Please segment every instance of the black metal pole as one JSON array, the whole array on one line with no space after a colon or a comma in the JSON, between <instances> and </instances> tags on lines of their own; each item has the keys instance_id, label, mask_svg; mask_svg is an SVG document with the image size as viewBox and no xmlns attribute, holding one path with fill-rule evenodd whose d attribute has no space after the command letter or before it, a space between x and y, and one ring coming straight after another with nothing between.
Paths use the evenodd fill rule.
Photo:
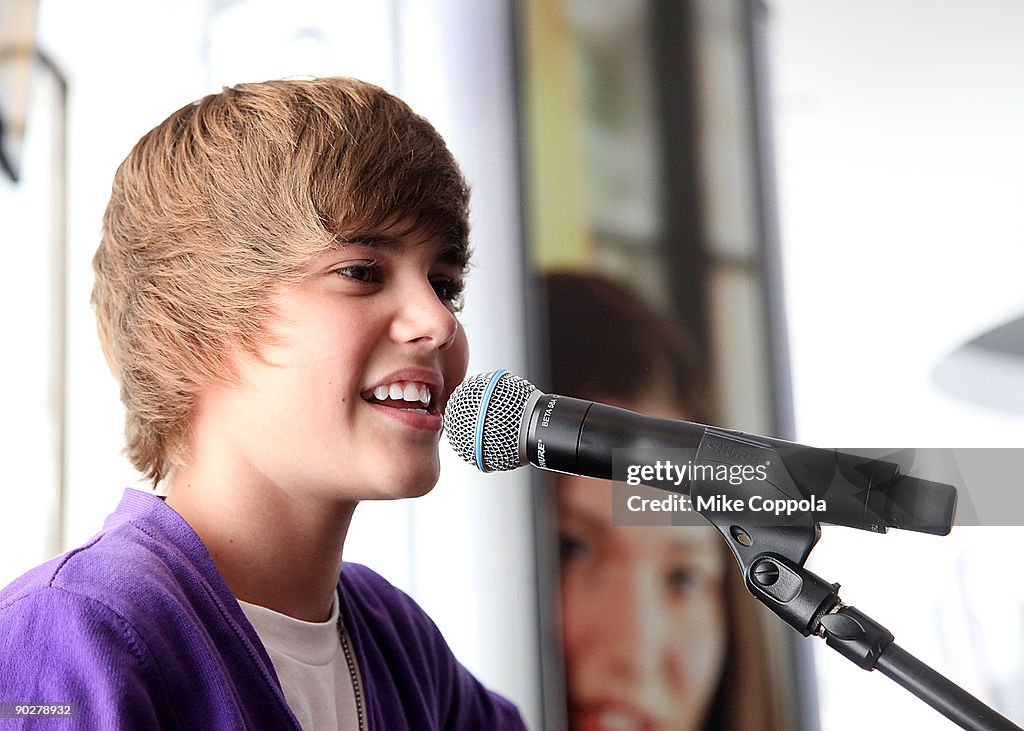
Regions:
<instances>
[{"instance_id":1,"label":"black metal pole","mask_svg":"<svg viewBox=\"0 0 1024 731\"><path fill-rule=\"evenodd\" d=\"M889 644L878 658L875 668L961 727L973 731L1021 731L1019 726L984 704L961 688L895 644Z\"/></svg>"}]
</instances>

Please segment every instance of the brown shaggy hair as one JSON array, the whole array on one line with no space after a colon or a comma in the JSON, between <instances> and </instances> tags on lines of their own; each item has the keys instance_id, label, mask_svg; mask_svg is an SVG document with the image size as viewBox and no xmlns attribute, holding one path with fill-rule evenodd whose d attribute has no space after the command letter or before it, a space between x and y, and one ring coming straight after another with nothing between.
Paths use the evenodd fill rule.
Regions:
<instances>
[{"instance_id":1,"label":"brown shaggy hair","mask_svg":"<svg viewBox=\"0 0 1024 731\"><path fill-rule=\"evenodd\" d=\"M604 276L572 271L554 271L545 274L541 281L547 307L550 383L553 392L571 394L598 394L587 398L613 398L623 402L636 402L653 390L664 391L671 400L669 404L696 421L710 421L710 400L702 361L695 346L686 333L676 322L660 314L630 289Z\"/></svg>"},{"instance_id":2,"label":"brown shaggy hair","mask_svg":"<svg viewBox=\"0 0 1024 731\"><path fill-rule=\"evenodd\" d=\"M345 242L401 224L446 240L450 258L464 267L468 261L468 189L455 161L436 130L398 98L373 85L345 77L240 84L181 108L140 140L116 172L104 219L101 243L94 257L95 284L92 297L104 352L119 383L126 412L126 454L155 486L181 461L197 394L206 383L233 383L232 354L258 354L266 340L272 293L301 282L310 260Z\"/></svg>"}]
</instances>

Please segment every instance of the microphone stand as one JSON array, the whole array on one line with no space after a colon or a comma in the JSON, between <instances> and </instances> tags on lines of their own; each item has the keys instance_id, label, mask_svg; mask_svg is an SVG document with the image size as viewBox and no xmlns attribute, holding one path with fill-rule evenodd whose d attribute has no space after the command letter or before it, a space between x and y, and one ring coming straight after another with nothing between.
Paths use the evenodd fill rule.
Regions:
<instances>
[{"instance_id":1,"label":"microphone stand","mask_svg":"<svg viewBox=\"0 0 1024 731\"><path fill-rule=\"evenodd\" d=\"M803 567L820 534L820 526L810 512L777 517L768 512L753 525L732 512L717 512L709 507L699 511L725 538L743 572L745 584L749 592L802 635L821 637L831 647L866 671L878 670L965 730L974 731L1022 731L1021 728L894 643L894 636L879 623L839 599L839 583L830 583ZM767 479L756 483L761 489L770 488L787 497L801 495L775 447L739 434L708 428L697 452L697 462L708 464L733 464L727 455L741 453L749 455L752 448L765 456ZM691 480L691 503L696 507L700 496L707 498L721 494L721 482ZM737 490L749 497L757 492L749 482L742 487L730 486L730 496L738 497Z\"/></svg>"}]
</instances>

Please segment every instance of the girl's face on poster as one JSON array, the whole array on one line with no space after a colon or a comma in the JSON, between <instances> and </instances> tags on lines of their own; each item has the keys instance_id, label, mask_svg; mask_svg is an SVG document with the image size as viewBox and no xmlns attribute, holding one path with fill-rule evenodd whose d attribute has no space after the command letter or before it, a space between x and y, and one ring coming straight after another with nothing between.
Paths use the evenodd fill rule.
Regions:
<instances>
[{"instance_id":1,"label":"girl's face on poster","mask_svg":"<svg viewBox=\"0 0 1024 731\"><path fill-rule=\"evenodd\" d=\"M727 645L724 574L728 567L720 536L709 526L620 526L612 524L612 483L567 475L558 477L557 493L561 558L562 622L571 728L575 731L631 731L688 730L700 728L720 681Z\"/></svg>"}]
</instances>

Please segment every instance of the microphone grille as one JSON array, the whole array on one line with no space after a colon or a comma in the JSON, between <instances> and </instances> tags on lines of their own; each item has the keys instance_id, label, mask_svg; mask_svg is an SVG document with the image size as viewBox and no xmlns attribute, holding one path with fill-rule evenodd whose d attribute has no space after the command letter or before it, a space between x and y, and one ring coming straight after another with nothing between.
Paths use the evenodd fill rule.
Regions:
<instances>
[{"instance_id":1,"label":"microphone grille","mask_svg":"<svg viewBox=\"0 0 1024 731\"><path fill-rule=\"evenodd\" d=\"M451 446L461 458L485 472L512 470L524 464L519 452L519 438L527 402L536 388L529 381L503 370L478 374L468 378L456 388L448 402L443 417L444 431Z\"/></svg>"}]
</instances>

